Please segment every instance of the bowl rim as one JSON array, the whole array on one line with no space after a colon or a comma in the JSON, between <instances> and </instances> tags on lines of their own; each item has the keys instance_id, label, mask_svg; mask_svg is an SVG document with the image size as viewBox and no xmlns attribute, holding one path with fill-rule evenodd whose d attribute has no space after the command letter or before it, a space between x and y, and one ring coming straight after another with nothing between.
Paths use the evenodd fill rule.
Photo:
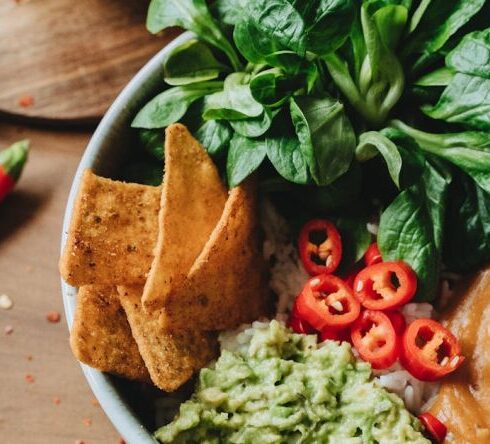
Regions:
<instances>
[{"instance_id":1,"label":"bowl rim","mask_svg":"<svg viewBox=\"0 0 490 444\"><path fill-rule=\"evenodd\" d=\"M127 105L155 72L160 69L164 60L173 49L194 37L193 33L185 32L170 42L146 63L122 90L101 120L90 140L83 154L75 174L68 197L64 215L61 242L61 253L64 248L76 198L83 173L87 168L93 168L99 152L107 139L111 130L113 123L126 109ZM140 422L116 390L111 381L109 376L84 364L80 364L83 372L92 391L105 413L116 429L127 443L148 444L153 444L157 442ZM61 279L61 289L65 314L69 330L71 331L76 304L77 289L69 285Z\"/></svg>"}]
</instances>

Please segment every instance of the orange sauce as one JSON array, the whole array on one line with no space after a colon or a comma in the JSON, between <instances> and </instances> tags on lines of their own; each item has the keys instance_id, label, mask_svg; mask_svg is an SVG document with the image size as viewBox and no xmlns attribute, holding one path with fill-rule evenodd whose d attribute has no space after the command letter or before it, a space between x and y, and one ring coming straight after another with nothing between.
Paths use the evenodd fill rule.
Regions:
<instances>
[{"instance_id":1,"label":"orange sauce","mask_svg":"<svg viewBox=\"0 0 490 444\"><path fill-rule=\"evenodd\" d=\"M453 304L443 313L442 320L458 339L466 360L458 371L443 381L440 391L430 411L448 426L448 437L445 443L466 444L479 444L490 443L490 267L476 276L471 283L455 295Z\"/></svg>"}]
</instances>

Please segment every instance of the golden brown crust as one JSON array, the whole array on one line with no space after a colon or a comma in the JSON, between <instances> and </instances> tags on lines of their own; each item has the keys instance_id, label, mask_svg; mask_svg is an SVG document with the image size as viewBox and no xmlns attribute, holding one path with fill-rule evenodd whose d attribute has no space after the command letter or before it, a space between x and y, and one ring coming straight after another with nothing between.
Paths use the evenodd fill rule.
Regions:
<instances>
[{"instance_id":1,"label":"golden brown crust","mask_svg":"<svg viewBox=\"0 0 490 444\"><path fill-rule=\"evenodd\" d=\"M260 249L256 195L256 188L253 178L231 191L222 216L205 247L193 265L187 279L167 298L162 315L162 322L165 329L170 330L185 328L190 325L202 330L221 330L233 328L243 323L250 322L265 314L268 301L268 294L264 261Z\"/></svg>"},{"instance_id":2,"label":"golden brown crust","mask_svg":"<svg viewBox=\"0 0 490 444\"><path fill-rule=\"evenodd\" d=\"M70 342L72 350L77 359L84 363L101 371L114 374L125 378L147 382L150 381L149 374L141 357L134 339L124 311L120 304L116 288L109 286L83 286L79 292L75 316L70 338Z\"/></svg>"},{"instance_id":3,"label":"golden brown crust","mask_svg":"<svg viewBox=\"0 0 490 444\"><path fill-rule=\"evenodd\" d=\"M202 146L194 139L185 126L178 124L167 127L165 142L165 175L162 196L162 204L159 216L159 232L155 255L144 291L143 300L146 309L152 311L161 308L172 290L184 280L192 265L204 246L222 214L227 194L216 167Z\"/></svg>"},{"instance_id":4,"label":"golden brown crust","mask_svg":"<svg viewBox=\"0 0 490 444\"><path fill-rule=\"evenodd\" d=\"M154 384L161 389L170 392L176 390L191 378L194 373L208 364L217 354L217 341L215 333L203 333L194 329L172 333L165 332L162 327L158 312L148 313L143 309L141 299L143 287L118 287L121 304L125 310L134 337Z\"/></svg>"},{"instance_id":5,"label":"golden brown crust","mask_svg":"<svg viewBox=\"0 0 490 444\"><path fill-rule=\"evenodd\" d=\"M84 173L75 205L67 241L60 263L60 272L65 281L74 286L91 285L144 284L153 258L153 249L156 241L158 230L157 216L159 211L161 188L142 185L125 183L99 177L88 170Z\"/></svg>"}]
</instances>

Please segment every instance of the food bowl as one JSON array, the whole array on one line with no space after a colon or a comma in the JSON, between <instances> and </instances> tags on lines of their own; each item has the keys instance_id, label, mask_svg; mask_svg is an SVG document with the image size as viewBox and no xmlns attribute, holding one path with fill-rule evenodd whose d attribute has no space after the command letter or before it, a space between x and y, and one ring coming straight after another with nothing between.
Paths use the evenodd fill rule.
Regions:
<instances>
[{"instance_id":1,"label":"food bowl","mask_svg":"<svg viewBox=\"0 0 490 444\"><path fill-rule=\"evenodd\" d=\"M69 225L72 216L73 208L83 171L89 167L97 174L106 177L116 177L118 169L129 152L133 138L130 124L136 113L149 99L163 88L163 63L166 57L175 47L192 38L194 34L184 33L164 48L143 67L122 91L99 124L86 149L74 177L65 212L62 237L62 250L65 244ZM80 365L93 392L103 409L115 427L128 443L151 444L156 442L151 433L153 425L152 408L148 409L148 400L162 393L146 387L105 374L85 365ZM65 311L68 325L71 330L75 311L77 289L62 281L61 286Z\"/></svg>"}]
</instances>

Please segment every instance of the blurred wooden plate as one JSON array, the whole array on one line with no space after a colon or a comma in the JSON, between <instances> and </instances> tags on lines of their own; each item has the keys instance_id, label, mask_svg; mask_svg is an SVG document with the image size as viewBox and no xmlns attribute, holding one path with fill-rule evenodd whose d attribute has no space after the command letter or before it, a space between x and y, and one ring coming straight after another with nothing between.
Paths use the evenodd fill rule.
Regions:
<instances>
[{"instance_id":1,"label":"blurred wooden plate","mask_svg":"<svg viewBox=\"0 0 490 444\"><path fill-rule=\"evenodd\" d=\"M150 57L177 35L177 31L167 32L158 37L150 35L145 28L145 19L148 2L139 0L2 0L0 4L0 112L39 120L56 120L77 122L96 121L101 117L122 88Z\"/></svg>"}]
</instances>

